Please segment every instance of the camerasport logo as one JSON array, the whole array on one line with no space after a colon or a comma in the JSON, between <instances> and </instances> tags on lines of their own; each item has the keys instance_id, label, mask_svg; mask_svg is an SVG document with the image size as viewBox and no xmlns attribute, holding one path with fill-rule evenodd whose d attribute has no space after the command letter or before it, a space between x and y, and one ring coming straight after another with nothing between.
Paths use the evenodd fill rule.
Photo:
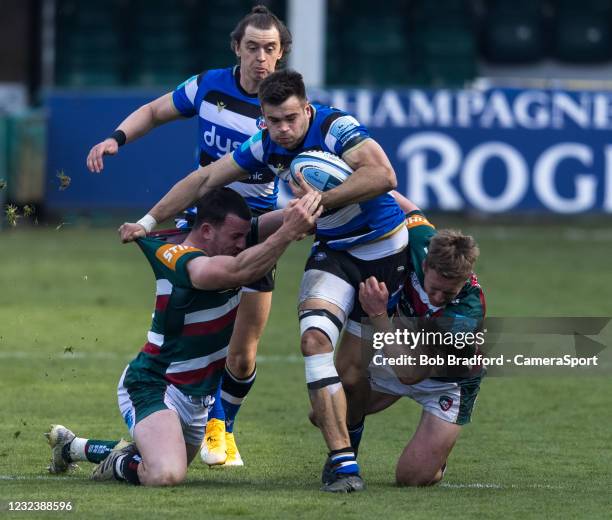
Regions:
<instances>
[{"instance_id":1,"label":"camerasport logo","mask_svg":"<svg viewBox=\"0 0 612 520\"><path fill-rule=\"evenodd\" d=\"M453 404L453 400L451 397L447 396L441 396L439 400L439 404L441 408L444 412L448 411L452 406Z\"/></svg>"}]
</instances>

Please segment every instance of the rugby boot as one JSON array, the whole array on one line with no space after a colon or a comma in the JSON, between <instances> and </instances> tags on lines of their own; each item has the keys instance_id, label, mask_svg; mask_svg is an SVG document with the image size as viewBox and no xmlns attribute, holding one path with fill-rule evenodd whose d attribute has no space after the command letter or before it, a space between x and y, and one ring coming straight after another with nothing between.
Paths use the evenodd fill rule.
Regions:
<instances>
[{"instance_id":1,"label":"rugby boot","mask_svg":"<svg viewBox=\"0 0 612 520\"><path fill-rule=\"evenodd\" d=\"M238 450L236 443L235 438L233 433L226 432L225 435L226 448L227 458L223 466L243 466L244 463Z\"/></svg>"},{"instance_id":2,"label":"rugby boot","mask_svg":"<svg viewBox=\"0 0 612 520\"><path fill-rule=\"evenodd\" d=\"M222 465L226 462L228 456L227 453L226 440L225 421L217 419L210 419L206 426L205 438L202 447L200 455L202 460L209 466Z\"/></svg>"},{"instance_id":3,"label":"rugby boot","mask_svg":"<svg viewBox=\"0 0 612 520\"><path fill-rule=\"evenodd\" d=\"M327 457L325 463L323 467L322 473L321 480L324 485L328 482L334 478L334 474L330 457Z\"/></svg>"},{"instance_id":4,"label":"rugby boot","mask_svg":"<svg viewBox=\"0 0 612 520\"><path fill-rule=\"evenodd\" d=\"M99 464L95 467L91 475L91 479L95 481L119 480L115 474L115 463L117 459L123 455L132 455L136 453L137 449L135 443L121 439L118 444L114 447L106 458Z\"/></svg>"},{"instance_id":5,"label":"rugby boot","mask_svg":"<svg viewBox=\"0 0 612 520\"><path fill-rule=\"evenodd\" d=\"M75 434L70 430L62 425L51 425L49 431L44 434L51 449L52 455L48 471L53 474L60 474L78 467L75 463L67 461L63 456L64 448L70 444L75 437Z\"/></svg>"},{"instance_id":6,"label":"rugby boot","mask_svg":"<svg viewBox=\"0 0 612 520\"><path fill-rule=\"evenodd\" d=\"M336 493L349 493L361 491L365 489L365 483L359 474L340 474L332 473L331 477L320 489L325 492Z\"/></svg>"}]
</instances>

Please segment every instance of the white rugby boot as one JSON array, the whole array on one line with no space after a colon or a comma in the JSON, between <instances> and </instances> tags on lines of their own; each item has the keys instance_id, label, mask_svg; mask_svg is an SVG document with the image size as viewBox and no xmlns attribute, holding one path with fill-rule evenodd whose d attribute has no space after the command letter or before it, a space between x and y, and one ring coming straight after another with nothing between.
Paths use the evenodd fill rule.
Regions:
<instances>
[{"instance_id":1,"label":"white rugby boot","mask_svg":"<svg viewBox=\"0 0 612 520\"><path fill-rule=\"evenodd\" d=\"M44 434L51 449L52 456L48 470L51 474L60 474L79 467L75 463L67 461L63 456L64 447L71 443L76 436L73 432L64 426L59 424L55 425L51 425L49 431Z\"/></svg>"}]
</instances>

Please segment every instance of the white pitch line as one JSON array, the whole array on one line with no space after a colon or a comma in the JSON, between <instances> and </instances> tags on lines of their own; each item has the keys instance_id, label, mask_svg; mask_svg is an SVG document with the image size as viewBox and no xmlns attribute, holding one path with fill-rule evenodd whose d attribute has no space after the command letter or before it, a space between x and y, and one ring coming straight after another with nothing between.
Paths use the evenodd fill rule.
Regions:
<instances>
[{"instance_id":1,"label":"white pitch line","mask_svg":"<svg viewBox=\"0 0 612 520\"><path fill-rule=\"evenodd\" d=\"M543 489L558 490L565 489L561 486L557 486L542 484L520 485L513 484L507 485L492 483L477 483L461 484L441 483L438 487L453 489ZM55 476L47 475L30 476L0 475L0 481L17 481L40 480L70 480L72 477L64 476Z\"/></svg>"},{"instance_id":2,"label":"white pitch line","mask_svg":"<svg viewBox=\"0 0 612 520\"><path fill-rule=\"evenodd\" d=\"M542 484L536 484L522 485L512 484L508 485L493 483L478 483L462 484L442 483L438 486L441 487L455 489L546 489L557 490L564 489L563 486L558 486Z\"/></svg>"}]
</instances>

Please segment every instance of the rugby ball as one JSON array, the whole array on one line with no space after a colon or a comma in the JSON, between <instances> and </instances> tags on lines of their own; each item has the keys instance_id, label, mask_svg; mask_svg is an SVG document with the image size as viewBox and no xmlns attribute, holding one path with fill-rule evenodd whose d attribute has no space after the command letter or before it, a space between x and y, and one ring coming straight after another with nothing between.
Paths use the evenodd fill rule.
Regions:
<instances>
[{"instance_id":1,"label":"rugby ball","mask_svg":"<svg viewBox=\"0 0 612 520\"><path fill-rule=\"evenodd\" d=\"M337 155L327 152L316 150L302 152L296 156L290 164L290 177L295 183L295 176L298 172L303 176L304 180L314 189L320 192L324 192L332 189L343 183L353 172L350 166Z\"/></svg>"}]
</instances>

